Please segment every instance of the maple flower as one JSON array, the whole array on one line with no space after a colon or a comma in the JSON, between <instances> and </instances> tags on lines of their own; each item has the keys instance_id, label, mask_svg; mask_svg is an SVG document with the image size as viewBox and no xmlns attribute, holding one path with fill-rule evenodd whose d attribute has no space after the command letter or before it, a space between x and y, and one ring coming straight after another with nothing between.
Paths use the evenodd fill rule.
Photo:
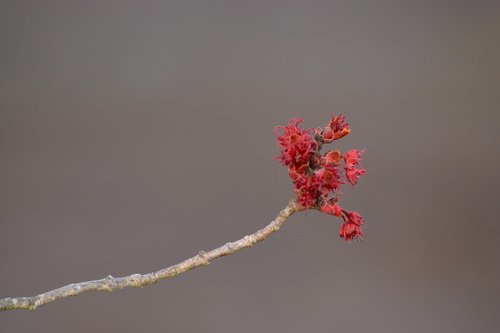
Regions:
<instances>
[{"instance_id":1,"label":"maple flower","mask_svg":"<svg viewBox=\"0 0 500 333\"><path fill-rule=\"evenodd\" d=\"M340 237L345 239L347 241L363 236L363 233L361 229L364 223L364 221L360 214L354 211L346 212L348 211L343 210L344 216L342 216L344 222L341 226L339 232Z\"/></svg>"},{"instance_id":2,"label":"maple flower","mask_svg":"<svg viewBox=\"0 0 500 333\"><path fill-rule=\"evenodd\" d=\"M328 164L316 172L316 176L320 179L322 187L327 193L332 192L338 191L340 189L340 185L344 183L341 179L341 176L338 164Z\"/></svg>"},{"instance_id":3,"label":"maple flower","mask_svg":"<svg viewBox=\"0 0 500 333\"><path fill-rule=\"evenodd\" d=\"M299 174L297 178L294 182L294 186L298 193L298 200L301 205L306 208L310 208L318 204L318 200L319 202L325 194L322 190L322 186L321 179L314 174L310 176L301 175Z\"/></svg>"},{"instance_id":4,"label":"maple flower","mask_svg":"<svg viewBox=\"0 0 500 333\"><path fill-rule=\"evenodd\" d=\"M341 138L345 136L350 133L350 131L349 124L345 122L345 118L346 117L341 114L339 114L336 118L333 112L329 123L328 126L332 131L333 133L333 140L336 140Z\"/></svg>"},{"instance_id":5,"label":"maple flower","mask_svg":"<svg viewBox=\"0 0 500 333\"><path fill-rule=\"evenodd\" d=\"M363 219L356 211L347 211L338 205L339 197L342 193L339 188L347 181L353 186L357 183L360 176L367 173L360 163L362 151L356 149L348 151L344 155L338 150L331 150L322 155L320 151L323 144L339 139L350 133L350 129L343 115L336 116L332 113L330 121L324 129L302 129L299 125L303 122L302 118L292 118L287 126L278 126L274 129L277 136L277 144L280 149L280 154L276 158L284 166L288 167L288 173L293 182L298 203L305 209L317 209L324 213L340 217L343 221L338 234L347 241L360 237L364 234L361 229L364 223Z\"/></svg>"},{"instance_id":6,"label":"maple flower","mask_svg":"<svg viewBox=\"0 0 500 333\"><path fill-rule=\"evenodd\" d=\"M325 158L327 163L339 163L342 157L342 155L340 151L338 150L333 150L335 151L330 151L325 154Z\"/></svg>"},{"instance_id":7,"label":"maple flower","mask_svg":"<svg viewBox=\"0 0 500 333\"><path fill-rule=\"evenodd\" d=\"M349 222L344 222L341 226L339 232L339 236L347 241L349 241L359 237L363 236L363 233L360 226L348 221Z\"/></svg>"},{"instance_id":8,"label":"maple flower","mask_svg":"<svg viewBox=\"0 0 500 333\"><path fill-rule=\"evenodd\" d=\"M350 133L350 129L348 123L345 122L345 116L341 115L336 116L332 112L331 119L328 124L324 129L318 128L316 131L317 134L321 139L324 143L330 143L335 140L337 140L345 136Z\"/></svg>"},{"instance_id":9,"label":"maple flower","mask_svg":"<svg viewBox=\"0 0 500 333\"><path fill-rule=\"evenodd\" d=\"M346 178L352 185L356 185L360 176L366 174L366 170L363 168L359 162L361 159L361 154L364 153L364 150L360 152L359 150L356 149L348 151L343 157L345 162L345 172Z\"/></svg>"},{"instance_id":10,"label":"maple flower","mask_svg":"<svg viewBox=\"0 0 500 333\"><path fill-rule=\"evenodd\" d=\"M285 126L277 126L274 130L277 135L277 143L282 153L277 157L281 164L285 166L290 166L294 172L304 171L302 165L309 163L310 160L317 146L317 142L314 140L312 135L313 129L307 129L305 130L301 129L299 125L303 122L302 118L294 118L290 120L289 125Z\"/></svg>"},{"instance_id":11,"label":"maple flower","mask_svg":"<svg viewBox=\"0 0 500 333\"><path fill-rule=\"evenodd\" d=\"M364 223L364 221L360 214L355 211L350 211L347 215L349 221L359 226L362 226Z\"/></svg>"}]
</instances>

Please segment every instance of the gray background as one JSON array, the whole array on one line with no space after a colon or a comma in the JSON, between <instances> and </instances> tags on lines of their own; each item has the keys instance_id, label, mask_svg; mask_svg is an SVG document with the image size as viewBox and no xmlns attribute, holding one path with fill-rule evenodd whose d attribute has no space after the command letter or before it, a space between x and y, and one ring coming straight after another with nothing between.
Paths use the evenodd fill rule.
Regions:
<instances>
[{"instance_id":1,"label":"gray background","mask_svg":"<svg viewBox=\"0 0 500 333\"><path fill-rule=\"evenodd\" d=\"M34 312L18 311L0 313L0 332L499 332L500 260L498 205L499 172L499 109L500 7L492 1L156 1L0 1L0 297L32 295L76 281L156 270L235 239L266 225L287 202L292 187L286 171L272 159L277 154L273 127L301 115L309 128L326 124L331 111L346 113L354 132L336 145L340 149L367 148L364 164L368 172L353 191L346 187L343 206L359 211L367 220L365 242L346 244L338 238L339 220L314 212L296 214L278 234L257 246L181 276L143 289L129 289L114 293L87 294L46 305Z\"/></svg>"}]
</instances>

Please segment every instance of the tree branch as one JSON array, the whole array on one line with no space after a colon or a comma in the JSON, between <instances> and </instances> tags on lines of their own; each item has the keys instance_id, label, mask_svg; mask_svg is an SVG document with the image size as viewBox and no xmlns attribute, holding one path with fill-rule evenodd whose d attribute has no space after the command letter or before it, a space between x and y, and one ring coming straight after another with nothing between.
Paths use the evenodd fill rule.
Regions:
<instances>
[{"instance_id":1,"label":"tree branch","mask_svg":"<svg viewBox=\"0 0 500 333\"><path fill-rule=\"evenodd\" d=\"M19 309L34 310L40 306L54 301L60 299L81 294L86 292L99 291L105 291L112 292L127 287L141 287L156 283L161 280L179 275L200 266L206 265L218 258L228 255L245 248L251 247L256 243L264 240L273 233L279 230L282 224L284 224L292 214L303 209L296 201L294 196L288 204L270 224L254 233L246 236L236 241L227 243L220 247L207 252L201 251L195 256L180 263L155 272L144 274L133 274L128 276L116 278L110 275L103 279L70 284L66 286L34 296L28 297L6 298L0 299L0 311Z\"/></svg>"}]
</instances>

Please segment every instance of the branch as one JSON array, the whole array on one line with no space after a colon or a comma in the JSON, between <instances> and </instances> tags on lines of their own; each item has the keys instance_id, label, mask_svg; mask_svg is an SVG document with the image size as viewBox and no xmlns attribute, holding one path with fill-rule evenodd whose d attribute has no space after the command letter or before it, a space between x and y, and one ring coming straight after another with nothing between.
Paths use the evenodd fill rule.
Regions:
<instances>
[{"instance_id":1,"label":"branch","mask_svg":"<svg viewBox=\"0 0 500 333\"><path fill-rule=\"evenodd\" d=\"M99 291L105 291L112 292L127 287L141 287L156 283L161 280L173 277L181 274L200 266L206 265L218 258L228 255L245 248L251 247L256 243L264 240L273 233L279 230L282 224L284 224L292 214L303 209L296 201L295 197L290 200L288 204L270 224L254 233L246 236L236 241L227 243L220 247L207 252L201 251L195 256L180 263L155 272L144 274L133 274L128 276L116 278L110 275L103 279L70 284L66 286L35 296L28 297L6 298L0 299L0 311L4 311L18 309L34 310L40 306L54 301L60 299L81 294L86 292Z\"/></svg>"}]
</instances>

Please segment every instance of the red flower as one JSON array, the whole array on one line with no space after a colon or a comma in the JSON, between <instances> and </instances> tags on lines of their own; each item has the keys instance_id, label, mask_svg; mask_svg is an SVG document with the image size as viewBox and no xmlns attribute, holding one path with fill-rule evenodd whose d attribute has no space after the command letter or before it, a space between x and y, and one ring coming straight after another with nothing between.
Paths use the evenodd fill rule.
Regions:
<instances>
[{"instance_id":1,"label":"red flower","mask_svg":"<svg viewBox=\"0 0 500 333\"><path fill-rule=\"evenodd\" d=\"M354 150L347 151L344 156L346 167L351 167L358 164L361 159L361 154L365 153L364 152L364 150L362 151L356 150L358 149L352 149Z\"/></svg>"},{"instance_id":2,"label":"red flower","mask_svg":"<svg viewBox=\"0 0 500 333\"><path fill-rule=\"evenodd\" d=\"M339 236L345 240L348 241L352 240L359 237L363 236L363 233L358 225L355 224L350 222L344 222L341 226L339 232Z\"/></svg>"},{"instance_id":3,"label":"red flower","mask_svg":"<svg viewBox=\"0 0 500 333\"><path fill-rule=\"evenodd\" d=\"M340 151L338 150L333 150L335 151L330 151L325 154L326 162L329 163L339 163L342 157L342 155Z\"/></svg>"},{"instance_id":4,"label":"red flower","mask_svg":"<svg viewBox=\"0 0 500 333\"><path fill-rule=\"evenodd\" d=\"M319 209L321 212L339 217L344 221L339 231L340 236L346 240L351 240L363 236L361 228L364 223L363 219L357 212L344 210L338 204L340 192L340 186L344 184L342 171L345 171L345 178L352 185L356 184L360 176L366 173L360 162L363 151L351 150L344 155L338 150L332 150L323 155L319 152L323 143L329 143L350 133L349 125L345 121L345 117L341 115L337 116L332 114L330 122L324 129L301 129L299 125L303 122L301 118L292 118L287 126L277 126L275 130L278 146L281 152L277 158L281 164L288 167L289 176L293 181L298 203L306 209L312 208ZM343 170L341 166L342 160L344 164Z\"/></svg>"},{"instance_id":5,"label":"red flower","mask_svg":"<svg viewBox=\"0 0 500 333\"><path fill-rule=\"evenodd\" d=\"M294 182L295 187L299 195L298 199L302 206L306 208L310 208L314 206L321 206L332 192L338 191L342 183L340 173L337 165L326 165L326 166L315 171L309 171L308 175L289 171Z\"/></svg>"},{"instance_id":6,"label":"red flower","mask_svg":"<svg viewBox=\"0 0 500 333\"><path fill-rule=\"evenodd\" d=\"M321 181L322 186L326 191L327 193L337 191L340 189L340 185L343 184L338 166L339 165L333 164L327 164L321 169L315 172L317 176Z\"/></svg>"},{"instance_id":7,"label":"red flower","mask_svg":"<svg viewBox=\"0 0 500 333\"><path fill-rule=\"evenodd\" d=\"M333 132L333 140L336 140L341 138L345 136L350 133L349 125L345 122L345 118L346 117L341 114L339 114L336 118L333 112L329 123L327 128L330 128ZM328 136L331 136L330 132L326 129L325 128L325 132L328 132Z\"/></svg>"},{"instance_id":8,"label":"red flower","mask_svg":"<svg viewBox=\"0 0 500 333\"><path fill-rule=\"evenodd\" d=\"M356 185L360 176L366 174L366 170L363 168L359 162L361 159L361 154L364 153L364 150L360 152L360 151L355 149L349 151L344 155L345 167L345 172L346 178L353 186Z\"/></svg>"},{"instance_id":9,"label":"red flower","mask_svg":"<svg viewBox=\"0 0 500 333\"><path fill-rule=\"evenodd\" d=\"M350 211L347 215L349 221L361 227L364 223L364 221L360 214L355 211Z\"/></svg>"},{"instance_id":10,"label":"red flower","mask_svg":"<svg viewBox=\"0 0 500 333\"><path fill-rule=\"evenodd\" d=\"M322 183L319 177L314 174L309 176L301 175L299 174L294 182L295 187L298 193L298 200L301 205L305 208L310 208L318 204L318 201L321 201L325 194L322 189Z\"/></svg>"},{"instance_id":11,"label":"red flower","mask_svg":"<svg viewBox=\"0 0 500 333\"><path fill-rule=\"evenodd\" d=\"M295 172L299 170L301 166L309 162L311 157L317 148L317 144L312 135L313 129L302 130L299 126L303 121L302 118L294 118L290 120L289 125L285 126L278 126L274 129L277 136L277 143L282 153L277 157L281 164L285 166L292 166Z\"/></svg>"},{"instance_id":12,"label":"red flower","mask_svg":"<svg viewBox=\"0 0 500 333\"><path fill-rule=\"evenodd\" d=\"M343 216L344 222L341 226L339 232L340 237L345 239L347 241L363 236L363 232L362 232L361 228L364 223L364 221L360 214L354 211L348 212L344 210L343 213L347 216Z\"/></svg>"}]
</instances>

